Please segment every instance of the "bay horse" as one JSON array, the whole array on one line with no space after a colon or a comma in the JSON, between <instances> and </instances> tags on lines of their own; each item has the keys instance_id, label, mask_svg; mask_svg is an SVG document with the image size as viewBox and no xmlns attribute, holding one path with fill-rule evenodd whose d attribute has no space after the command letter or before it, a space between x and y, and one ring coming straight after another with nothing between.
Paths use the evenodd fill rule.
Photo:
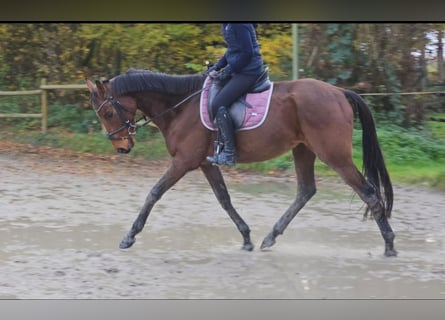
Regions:
<instances>
[{"instance_id":1,"label":"bay horse","mask_svg":"<svg viewBox=\"0 0 445 320\"><path fill-rule=\"evenodd\" d=\"M385 244L384 256L396 256L398 252L394 248L394 234L388 221L391 215L393 200L392 186L379 143L373 118L365 101L355 92L335 86L319 80L307 79L274 82L269 114L263 124L256 129L236 132L236 145L239 163L259 162L271 159L291 150L293 155L298 187L296 199L278 220L261 244L261 249L271 247L296 215L315 194L314 164L316 157L336 171L364 202L378 225ZM243 238L242 250L252 251L254 247L250 238L250 229L233 206L220 168L207 162L206 157L213 154L216 133L203 126L200 117L200 95L206 75L174 75L143 70L130 70L109 80L97 81L86 80L94 110L108 132L107 136L118 153L129 153L135 144L134 135L138 126L135 117L138 108L148 119L145 123L152 122L158 127L164 138L167 150L171 157L170 166L148 194L136 219L119 245L123 249L131 247L135 241L135 236L141 232L154 205L165 193L189 171L201 168L220 204L235 224ZM362 125L363 175L352 162L352 135L355 111Z\"/></svg>"}]
</instances>

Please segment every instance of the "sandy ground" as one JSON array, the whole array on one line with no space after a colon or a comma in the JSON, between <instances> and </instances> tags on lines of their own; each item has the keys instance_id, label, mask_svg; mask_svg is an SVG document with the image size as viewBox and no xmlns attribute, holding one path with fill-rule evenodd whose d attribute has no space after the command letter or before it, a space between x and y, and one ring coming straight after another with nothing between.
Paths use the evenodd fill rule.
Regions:
<instances>
[{"instance_id":1,"label":"sandy ground","mask_svg":"<svg viewBox=\"0 0 445 320\"><path fill-rule=\"evenodd\" d=\"M136 299L326 299L355 299L359 298L398 299L414 298L445 299L445 193L421 187L395 186L395 202L391 224L396 234L396 247L400 256L386 259L383 255L384 244L374 221L362 221L363 204L346 185L336 180L319 180L317 194L294 220L272 248L265 251L258 250L262 240L293 199L297 187L292 176L268 176L235 172L228 169L224 173L234 206L250 226L252 239L257 248L252 252L240 251L242 240L236 228L219 205L200 171L191 172L163 197L153 210L143 231L132 248L123 251L118 248L119 242L132 224L148 192L167 167L167 162L150 162L132 159L127 156L98 156L18 144L2 141L0 145L0 291L0 299Z\"/></svg>"}]
</instances>

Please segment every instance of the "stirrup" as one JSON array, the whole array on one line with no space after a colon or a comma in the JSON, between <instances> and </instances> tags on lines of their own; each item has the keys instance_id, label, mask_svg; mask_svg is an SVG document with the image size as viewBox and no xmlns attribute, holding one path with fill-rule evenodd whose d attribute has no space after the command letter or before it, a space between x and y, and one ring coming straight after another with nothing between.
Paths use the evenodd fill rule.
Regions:
<instances>
[{"instance_id":1,"label":"stirrup","mask_svg":"<svg viewBox=\"0 0 445 320\"><path fill-rule=\"evenodd\" d=\"M226 165L230 167L234 167L236 164L236 155L234 154L229 155L224 151L216 155L216 152L214 156L209 156L205 159L214 165Z\"/></svg>"},{"instance_id":2,"label":"stirrup","mask_svg":"<svg viewBox=\"0 0 445 320\"><path fill-rule=\"evenodd\" d=\"M207 161L211 163L211 164L215 166L220 164L218 160L219 160L218 154L213 155L215 156L207 156Z\"/></svg>"},{"instance_id":3,"label":"stirrup","mask_svg":"<svg viewBox=\"0 0 445 320\"><path fill-rule=\"evenodd\" d=\"M209 156L205 159L211 163L216 166L217 165L222 164L221 162L220 164L219 156L221 153L224 146L224 143L220 141L219 136L214 142L214 154L213 156Z\"/></svg>"}]
</instances>

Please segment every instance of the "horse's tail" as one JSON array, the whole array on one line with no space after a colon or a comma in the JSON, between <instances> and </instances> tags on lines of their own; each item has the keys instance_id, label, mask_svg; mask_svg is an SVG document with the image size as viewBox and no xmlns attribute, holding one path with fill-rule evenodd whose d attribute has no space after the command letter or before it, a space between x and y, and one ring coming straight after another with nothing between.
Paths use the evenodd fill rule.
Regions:
<instances>
[{"instance_id":1,"label":"horse's tail","mask_svg":"<svg viewBox=\"0 0 445 320\"><path fill-rule=\"evenodd\" d=\"M355 105L362 127L362 139L364 176L367 178L368 182L375 186L379 196L384 198L383 199L386 217L390 218L393 204L393 191L391 182L384 160L377 136L374 121L371 113L365 101L356 93L349 90L343 89L344 94L351 104Z\"/></svg>"}]
</instances>

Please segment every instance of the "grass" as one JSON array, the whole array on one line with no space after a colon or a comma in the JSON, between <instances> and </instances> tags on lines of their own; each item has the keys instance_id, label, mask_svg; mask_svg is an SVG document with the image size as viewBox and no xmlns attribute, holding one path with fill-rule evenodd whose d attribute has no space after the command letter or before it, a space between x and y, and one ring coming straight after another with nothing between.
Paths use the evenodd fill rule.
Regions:
<instances>
[{"instance_id":1,"label":"grass","mask_svg":"<svg viewBox=\"0 0 445 320\"><path fill-rule=\"evenodd\" d=\"M427 121L425 124L428 129L432 134L434 138L439 139L445 139L445 114L441 113L443 114L435 114L431 116L431 119L434 119L434 121Z\"/></svg>"}]
</instances>

